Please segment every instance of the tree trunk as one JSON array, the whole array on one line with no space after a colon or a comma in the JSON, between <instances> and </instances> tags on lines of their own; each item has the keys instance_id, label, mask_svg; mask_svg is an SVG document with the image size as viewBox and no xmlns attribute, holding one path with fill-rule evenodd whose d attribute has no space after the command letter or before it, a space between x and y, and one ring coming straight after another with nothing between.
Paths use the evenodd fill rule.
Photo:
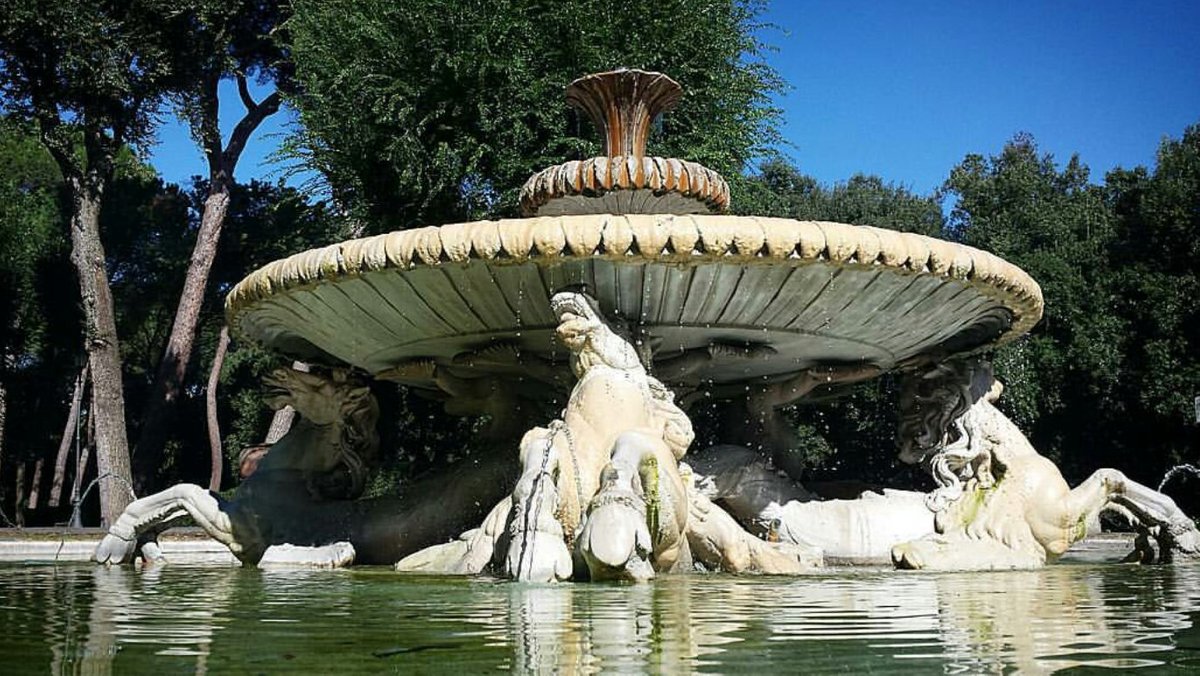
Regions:
<instances>
[{"instance_id":1,"label":"tree trunk","mask_svg":"<svg viewBox=\"0 0 1200 676\"><path fill-rule=\"evenodd\" d=\"M280 440L290 429L293 423L296 413L294 408L289 405L287 405L276 411L273 417L265 439L264 444L269 445L273 444ZM292 365L292 369L304 372L308 372L309 368L307 364L299 361L294 361Z\"/></svg>"},{"instance_id":2,"label":"tree trunk","mask_svg":"<svg viewBox=\"0 0 1200 676\"><path fill-rule=\"evenodd\" d=\"M217 348L210 373L206 395L207 425L210 448L211 468L209 490L215 492L220 490L224 461L217 411L217 390L221 372L230 341L228 327L222 327Z\"/></svg>"},{"instance_id":3,"label":"tree trunk","mask_svg":"<svg viewBox=\"0 0 1200 676\"><path fill-rule=\"evenodd\" d=\"M14 504L14 519L18 528L23 527L25 522L24 518L25 502L25 484L26 462L18 462L16 469L15 486L16 490Z\"/></svg>"},{"instance_id":4,"label":"tree trunk","mask_svg":"<svg viewBox=\"0 0 1200 676\"><path fill-rule=\"evenodd\" d=\"M3 357L3 363L0 363L0 476L3 476L7 406L7 379L8 369L10 362L9 355L5 354ZM5 491L0 486L0 509L2 509L4 503Z\"/></svg>"},{"instance_id":5,"label":"tree trunk","mask_svg":"<svg viewBox=\"0 0 1200 676\"><path fill-rule=\"evenodd\" d=\"M38 458L35 463L29 494L28 505L28 509L32 511L38 509L40 494L40 489L44 465L44 458Z\"/></svg>"},{"instance_id":6,"label":"tree trunk","mask_svg":"<svg viewBox=\"0 0 1200 676\"><path fill-rule=\"evenodd\" d=\"M92 409L96 425L96 451L99 476L105 477L99 485L102 520L104 527L114 523L131 500L129 490L131 483L130 460L127 438L120 351L112 296L107 276L105 256L99 233L100 198L102 186L97 179L85 187L82 179L76 177L68 180L74 204L70 227L72 244L71 258L78 272L84 316L87 348L92 379L93 402Z\"/></svg>"},{"instance_id":7,"label":"tree trunk","mask_svg":"<svg viewBox=\"0 0 1200 676\"><path fill-rule=\"evenodd\" d=\"M48 504L50 508L58 507L60 503L66 468L71 443L76 436L79 415L85 386L88 379L88 367L86 363L77 378L75 384L68 416L56 458L54 474Z\"/></svg>"},{"instance_id":8,"label":"tree trunk","mask_svg":"<svg viewBox=\"0 0 1200 676\"><path fill-rule=\"evenodd\" d=\"M135 453L136 471L139 490L146 493L155 481L155 470L160 462L171 420L191 355L207 282L228 208L235 168L247 142L260 123L279 109L281 97L277 91L256 104L250 96L245 77L237 76L240 97L247 111L231 133L228 143L223 146L219 128L218 72L210 72L197 92L200 120L196 131L209 163L209 188L198 234L172 329L147 406Z\"/></svg>"},{"instance_id":9,"label":"tree trunk","mask_svg":"<svg viewBox=\"0 0 1200 676\"><path fill-rule=\"evenodd\" d=\"M169 428L191 356L208 278L216 252L230 197L228 187L222 183L212 185L212 190L206 199L199 230L175 316L172 331L159 367L153 391L148 402L135 452L135 473L139 493L146 493L155 483L156 471L161 459Z\"/></svg>"}]
</instances>

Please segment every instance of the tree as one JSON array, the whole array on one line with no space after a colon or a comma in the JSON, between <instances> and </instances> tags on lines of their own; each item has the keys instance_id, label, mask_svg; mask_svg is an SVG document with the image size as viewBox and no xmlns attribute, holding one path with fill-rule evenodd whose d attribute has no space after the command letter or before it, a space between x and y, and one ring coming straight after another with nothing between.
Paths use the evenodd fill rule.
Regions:
<instances>
[{"instance_id":1,"label":"tree","mask_svg":"<svg viewBox=\"0 0 1200 676\"><path fill-rule=\"evenodd\" d=\"M848 180L829 187L823 186L791 164L779 158L765 160L759 167L757 173L738 182L740 195L734 201L734 209L740 214L794 218L804 220L823 220L866 225L933 236L942 235L944 218L937 197L919 195L904 187L884 182L880 177L856 174Z\"/></svg>"},{"instance_id":2,"label":"tree","mask_svg":"<svg viewBox=\"0 0 1200 676\"><path fill-rule=\"evenodd\" d=\"M278 89L256 103L250 92L248 81L251 76L286 83L286 64L272 34L284 15L283 4L275 0L198 0L185 7L187 34L179 36L174 56L182 84L174 96L208 162L207 190L195 242L169 336L143 413L141 428L134 455L136 481L142 490L153 487L156 469L160 466L175 402L179 397L191 357L208 279L228 211L236 166L249 138L266 118L278 111L282 100ZM220 81L234 79L245 111L226 142L222 139L218 118Z\"/></svg>"},{"instance_id":3,"label":"tree","mask_svg":"<svg viewBox=\"0 0 1200 676\"><path fill-rule=\"evenodd\" d=\"M34 374L54 380L43 368L45 362L41 359L56 341L51 329L53 314L47 309L41 277L48 269L65 260L65 251L61 244L61 176L53 160L41 145L33 129L9 119L0 119L0 286L4 291L0 296L0 477L5 467L7 440L12 434L6 424L10 408L19 411L28 401L27 384L38 379ZM26 446L19 444L17 453L7 452L7 458L23 464L29 456ZM15 436L24 436L30 423L23 420ZM0 483L0 497L5 494L4 483Z\"/></svg>"},{"instance_id":4,"label":"tree","mask_svg":"<svg viewBox=\"0 0 1200 676\"><path fill-rule=\"evenodd\" d=\"M681 83L686 93L677 110L665 117L651 147L656 154L696 160L731 177L776 142L778 111L770 105L770 95L783 87L777 73L761 60L763 49L755 34L760 3L735 0L639 0L619 3L584 0L550 6L525 0L446 2L435 0L298 0L287 28L299 88L294 100L304 128L290 145L305 163L322 173L335 200L374 231L516 213L518 190L531 173L564 160L597 155L601 151L581 116L569 111L562 96L565 85L583 74L624 66L663 71Z\"/></svg>"},{"instance_id":5,"label":"tree","mask_svg":"<svg viewBox=\"0 0 1200 676\"><path fill-rule=\"evenodd\" d=\"M0 6L0 56L5 110L15 116L36 122L43 142L61 171L70 210L72 259L78 274L85 321L85 344L92 373L98 467L107 480L101 487L102 513L108 523L117 518L129 500L130 471L119 341L99 224L103 198L114 172L113 162L119 148L147 140L159 103L172 84L163 28L175 19L149 12L142 2L62 0L4 0Z\"/></svg>"},{"instance_id":6,"label":"tree","mask_svg":"<svg viewBox=\"0 0 1200 676\"><path fill-rule=\"evenodd\" d=\"M1200 313L1196 300L1200 293L1200 124L1186 128L1181 138L1162 141L1153 173L1143 168L1113 170L1106 178L1106 189L1117 219L1117 230L1110 247L1114 307L1125 320L1131 337L1125 342L1119 396L1127 408L1126 447L1137 448L1151 470L1160 473L1175 464L1200 461L1200 434L1194 422L1193 398L1200 395Z\"/></svg>"}]
</instances>

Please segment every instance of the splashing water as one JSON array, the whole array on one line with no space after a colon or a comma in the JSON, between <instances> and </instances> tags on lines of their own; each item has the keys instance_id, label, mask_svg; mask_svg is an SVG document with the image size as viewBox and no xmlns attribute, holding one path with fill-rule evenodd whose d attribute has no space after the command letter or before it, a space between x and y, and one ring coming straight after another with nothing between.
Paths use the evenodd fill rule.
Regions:
<instances>
[{"instance_id":1,"label":"splashing water","mask_svg":"<svg viewBox=\"0 0 1200 676\"><path fill-rule=\"evenodd\" d=\"M1189 473L1200 479L1200 469L1193 465L1185 463L1176 466L1167 471L1164 476L1158 487L1158 491L1162 492L1168 483L1178 474L1185 472Z\"/></svg>"}]
</instances>

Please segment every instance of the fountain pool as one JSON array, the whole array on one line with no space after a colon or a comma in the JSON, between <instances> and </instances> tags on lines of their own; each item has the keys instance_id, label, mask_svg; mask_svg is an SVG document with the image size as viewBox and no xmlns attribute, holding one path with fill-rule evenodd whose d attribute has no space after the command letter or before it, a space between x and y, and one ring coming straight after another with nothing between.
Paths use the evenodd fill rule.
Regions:
<instances>
[{"instance_id":1,"label":"fountain pool","mask_svg":"<svg viewBox=\"0 0 1200 676\"><path fill-rule=\"evenodd\" d=\"M928 673L1047 672L1071 668L1171 668L1183 672L1200 668L1200 565L1132 566L1061 564L1037 570L987 573L900 573L879 569L845 569L800 577L662 576L651 584L537 585L482 578L413 577L375 566L333 571L271 571L252 568L179 565L147 568L2 564L0 568L0 657L7 673L222 673L437 672L480 673L499 670L578 673L607 672L845 672Z\"/></svg>"}]
</instances>

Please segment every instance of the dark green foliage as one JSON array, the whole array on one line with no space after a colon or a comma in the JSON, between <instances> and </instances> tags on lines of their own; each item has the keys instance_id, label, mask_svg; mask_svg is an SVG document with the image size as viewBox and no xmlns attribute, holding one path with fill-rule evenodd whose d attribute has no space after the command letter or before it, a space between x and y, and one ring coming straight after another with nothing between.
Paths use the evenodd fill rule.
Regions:
<instances>
[{"instance_id":1,"label":"dark green foliage","mask_svg":"<svg viewBox=\"0 0 1200 676\"><path fill-rule=\"evenodd\" d=\"M1196 276L1200 263L1196 238L1200 231L1200 132L1193 126L1180 141L1164 142L1153 174L1143 168L1110 172L1103 187L1088 183L1088 169L1074 156L1060 169L1049 155L1040 155L1031 137L1019 134L995 157L968 156L952 173L945 187L958 201L950 217L951 233L966 243L990 250L1027 270L1041 284L1046 302L1045 317L1028 338L996 353L997 373L1009 385L1002 402L1043 453L1059 461L1071 479L1079 479L1098 466L1121 467L1137 479L1155 484L1167 467L1195 454L1196 428L1191 420L1192 398L1200 393L1200 351L1197 343Z\"/></svg>"},{"instance_id":2,"label":"dark green foliage","mask_svg":"<svg viewBox=\"0 0 1200 676\"><path fill-rule=\"evenodd\" d=\"M49 463L60 440L73 382L85 358L82 346L78 288L63 231L68 214L58 168L30 128L0 118L0 333L0 349L5 357L0 373L8 398L9 423L4 437L3 495L10 495L14 464L42 457ZM117 153L115 176L108 189L101 218L123 352L126 398L135 424L169 328L194 239L206 186L200 181L186 189L164 183L126 150ZM178 435L167 455L163 474L173 480L193 480L208 473L203 387L224 317L224 294L251 269L298 251L345 238L341 225L323 206L311 204L295 190L257 182L234 188L228 217L233 225L216 260L200 329L199 352L181 402ZM246 345L231 353L223 373L220 414L231 461L243 446L261 442L271 412L258 399L261 375L283 361Z\"/></svg>"},{"instance_id":3,"label":"dark green foliage","mask_svg":"<svg viewBox=\"0 0 1200 676\"><path fill-rule=\"evenodd\" d=\"M1153 461L1156 467L1200 459L1200 426L1195 419L1193 400L1200 395L1200 260L1200 126L1190 126L1180 139L1168 139L1160 146L1154 173L1141 169L1112 171L1106 178L1107 190L1119 223L1109 254L1113 267L1113 298L1133 335L1125 342L1119 397L1129 411L1129 418L1139 421L1136 438L1130 439L1130 451L1153 447Z\"/></svg>"},{"instance_id":4,"label":"dark green foliage","mask_svg":"<svg viewBox=\"0 0 1200 676\"><path fill-rule=\"evenodd\" d=\"M625 66L664 71L682 83L686 94L677 110L667 115L651 142L652 153L695 160L732 177L777 140L777 115L768 98L782 87L777 74L760 60L762 47L754 36L759 4L732 0L638 0L617 3L595 0L550 4L520 0L444 2L437 0L298 0L288 29L300 92L295 99L304 126L292 148L324 176L336 200L377 231L516 213L516 193L530 174L552 164L599 154L598 135L564 103L563 86L580 75Z\"/></svg>"},{"instance_id":5,"label":"dark green foliage","mask_svg":"<svg viewBox=\"0 0 1200 676\"><path fill-rule=\"evenodd\" d=\"M1040 155L1031 137L1019 134L995 157L968 156L951 174L944 188L958 199L950 217L950 233L964 243L991 251L1028 271L1041 285L1046 303L1045 316L1027 340L996 354L998 375L1008 384L1010 394L1003 401L1018 423L1039 442L1041 452L1075 470L1068 446L1084 443L1102 453L1084 460L1080 468L1113 463L1100 447L1108 436L1099 425L1089 424L1099 409L1120 415L1122 403L1113 395L1120 371L1122 344L1129 334L1126 324L1114 311L1108 250L1114 231L1114 221L1102 188L1089 184L1087 168L1074 156L1060 172L1049 155Z\"/></svg>"},{"instance_id":6,"label":"dark green foliage","mask_svg":"<svg viewBox=\"0 0 1200 676\"><path fill-rule=\"evenodd\" d=\"M82 354L76 304L78 289L68 257L70 252L62 234L65 224L62 182L57 166L29 127L0 117L0 386L5 390L8 412L5 436L0 442L5 462L0 468L0 495L12 494L8 479L15 464L39 457L56 443L70 394L70 384L81 365ZM11 515L10 507L0 502L0 508Z\"/></svg>"},{"instance_id":7,"label":"dark green foliage","mask_svg":"<svg viewBox=\"0 0 1200 676\"><path fill-rule=\"evenodd\" d=\"M846 223L872 225L878 227L933 236L941 236L943 221L941 206L935 197L918 195L901 186L886 183L879 177L856 174L847 181L830 187L821 186L811 177L803 174L795 167L781 159L772 159L761 164L756 175L736 181L737 192L733 206L737 214L795 218L805 220L826 220Z\"/></svg>"},{"instance_id":8,"label":"dark green foliage","mask_svg":"<svg viewBox=\"0 0 1200 676\"><path fill-rule=\"evenodd\" d=\"M173 67L173 50L188 30L183 16L149 0L0 0L0 88L3 92L3 107L10 115L39 122L42 138L61 166L70 166L72 173L107 173L108 167L98 165L111 160L122 146L148 141L156 121L157 103L179 82ZM83 148L78 145L79 128L85 129Z\"/></svg>"},{"instance_id":9,"label":"dark green foliage","mask_svg":"<svg viewBox=\"0 0 1200 676\"><path fill-rule=\"evenodd\" d=\"M62 229L61 176L53 160L30 129L9 119L0 118L0 287L5 291L0 297L0 350L20 362L21 356L38 352L46 327L38 278L53 261L65 259L67 251L60 233Z\"/></svg>"},{"instance_id":10,"label":"dark green foliage","mask_svg":"<svg viewBox=\"0 0 1200 676\"><path fill-rule=\"evenodd\" d=\"M212 269L199 326L197 358L193 360L182 396L174 446L166 453L168 466L162 477L169 482L206 475L208 466L204 388L224 318L224 296L249 271L295 252L341 240L347 236L340 223L323 205L310 203L294 189L253 181L232 187L227 230ZM126 385L132 420L136 421L154 377L156 363L166 341L186 266L194 243L207 186L199 179L186 191L174 186L162 186L136 208L141 216L129 219L130 229L113 226L113 270L129 270L128 278L114 277L114 292L118 298L126 356ZM261 443L272 413L258 400L261 376L274 367L291 363L235 341L223 368L219 411L226 454L233 461L242 447Z\"/></svg>"}]
</instances>

